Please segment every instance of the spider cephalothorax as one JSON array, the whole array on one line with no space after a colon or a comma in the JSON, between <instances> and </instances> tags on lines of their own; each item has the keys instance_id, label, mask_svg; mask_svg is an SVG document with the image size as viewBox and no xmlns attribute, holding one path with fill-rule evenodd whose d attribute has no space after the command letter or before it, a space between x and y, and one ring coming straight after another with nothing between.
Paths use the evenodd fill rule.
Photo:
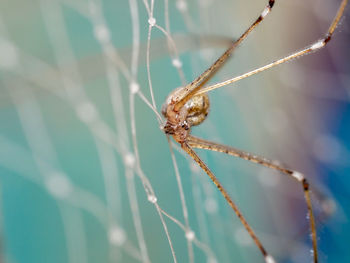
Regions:
<instances>
[{"instance_id":1,"label":"spider cephalothorax","mask_svg":"<svg viewBox=\"0 0 350 263\"><path fill-rule=\"evenodd\" d=\"M210 105L208 96L206 93L197 95L194 96L190 99L178 110L175 109L175 105L179 102L176 102L177 94L183 92L183 88L181 87L170 93L162 107L162 112L163 116L167 119L167 121L163 128L164 132L168 134L173 135L175 140L179 142L184 141L190 132L190 128L203 122L206 118L209 112Z\"/></svg>"}]
</instances>

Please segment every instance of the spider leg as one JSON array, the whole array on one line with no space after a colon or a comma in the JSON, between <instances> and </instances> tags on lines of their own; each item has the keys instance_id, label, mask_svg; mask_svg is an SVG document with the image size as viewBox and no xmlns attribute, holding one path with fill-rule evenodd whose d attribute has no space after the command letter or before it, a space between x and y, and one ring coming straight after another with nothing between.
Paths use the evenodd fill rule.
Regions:
<instances>
[{"instance_id":1,"label":"spider leg","mask_svg":"<svg viewBox=\"0 0 350 263\"><path fill-rule=\"evenodd\" d=\"M317 51L326 46L326 45L331 39L335 29L339 22L344 12L346 6L349 0L343 0L338 10L336 15L327 32L323 38L304 48L288 56L281 58L270 63L266 65L253 70L236 77L227 80L210 86L201 88L202 86L201 84L199 88L195 88L193 94L198 95L227 85L233 83L261 72L286 62L300 57L304 55L309 54L312 52Z\"/></svg>"},{"instance_id":2,"label":"spider leg","mask_svg":"<svg viewBox=\"0 0 350 263\"><path fill-rule=\"evenodd\" d=\"M273 6L274 6L275 0L269 0L267 5L264 9L260 15L238 39L234 42L232 44L214 63L197 78L192 81L191 83L184 87L184 91L175 99L177 102L175 106L175 110L180 109L192 96L197 90L201 88L201 86L205 84L213 75L227 60L238 45L248 36L250 32L252 32L255 27L257 27L270 12Z\"/></svg>"},{"instance_id":3,"label":"spider leg","mask_svg":"<svg viewBox=\"0 0 350 263\"><path fill-rule=\"evenodd\" d=\"M336 204L332 198L328 196L319 189L313 185L312 190L312 195L314 200L316 199L317 203L319 203L321 208L321 210L316 216L316 212L315 215L315 222L319 225L325 224L334 214L337 208L336 209ZM301 229L294 236L293 240L300 240L308 234L309 232L310 227L308 222L307 225L303 225ZM287 261L289 260L291 256L295 253L295 245L290 245L292 246L288 246L287 251L283 258L281 260L282 262Z\"/></svg>"},{"instance_id":4,"label":"spider leg","mask_svg":"<svg viewBox=\"0 0 350 263\"><path fill-rule=\"evenodd\" d=\"M200 158L195 152L192 148L187 142L183 142L181 145L182 149L189 154L192 158L207 174L221 193L226 200L234 211L243 225L246 229L263 255L266 263L273 263L275 262L271 255L269 255L265 249L253 230L246 220L236 204L233 201L227 192L223 187L222 185L216 177L207 166Z\"/></svg>"},{"instance_id":5,"label":"spider leg","mask_svg":"<svg viewBox=\"0 0 350 263\"><path fill-rule=\"evenodd\" d=\"M220 152L224 153L250 161L264 166L270 168L277 170L291 177L299 182L303 188L305 200L306 200L307 208L309 216L309 221L311 232L313 249L314 253L313 252L314 263L318 263L317 238L316 229L314 215L311 203L309 184L307 180L304 175L298 172L285 168L274 162L267 159L244 151L231 147L212 142L192 136L188 136L187 141L186 141L189 146L190 147Z\"/></svg>"}]
</instances>

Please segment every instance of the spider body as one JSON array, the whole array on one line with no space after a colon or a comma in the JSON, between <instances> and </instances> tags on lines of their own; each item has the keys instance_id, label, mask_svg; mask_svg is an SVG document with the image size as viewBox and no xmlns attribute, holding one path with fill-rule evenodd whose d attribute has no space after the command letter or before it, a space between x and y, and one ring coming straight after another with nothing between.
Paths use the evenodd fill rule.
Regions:
<instances>
[{"instance_id":1,"label":"spider body","mask_svg":"<svg viewBox=\"0 0 350 263\"><path fill-rule=\"evenodd\" d=\"M190 133L191 127L201 124L206 118L209 112L210 105L209 100L207 93L200 94L194 96L190 99L178 110L176 110L177 99L179 94L183 92L184 88L182 87L176 89L171 93L170 93L162 107L162 112L163 116L167 119L166 123L163 129L165 133L173 136L176 141L180 143L184 142Z\"/></svg>"}]
</instances>

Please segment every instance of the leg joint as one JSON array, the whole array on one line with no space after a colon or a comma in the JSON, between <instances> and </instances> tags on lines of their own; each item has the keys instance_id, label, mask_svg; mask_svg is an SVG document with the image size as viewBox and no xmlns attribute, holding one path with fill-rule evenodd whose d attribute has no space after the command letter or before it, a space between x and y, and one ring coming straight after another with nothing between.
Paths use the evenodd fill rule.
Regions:
<instances>
[{"instance_id":1,"label":"leg joint","mask_svg":"<svg viewBox=\"0 0 350 263\"><path fill-rule=\"evenodd\" d=\"M302 182L304 191L308 191L309 189L309 184L307 180L307 179L304 178Z\"/></svg>"},{"instance_id":2,"label":"leg joint","mask_svg":"<svg viewBox=\"0 0 350 263\"><path fill-rule=\"evenodd\" d=\"M324 39L324 43L327 44L331 39L331 34L327 34L326 38Z\"/></svg>"}]
</instances>

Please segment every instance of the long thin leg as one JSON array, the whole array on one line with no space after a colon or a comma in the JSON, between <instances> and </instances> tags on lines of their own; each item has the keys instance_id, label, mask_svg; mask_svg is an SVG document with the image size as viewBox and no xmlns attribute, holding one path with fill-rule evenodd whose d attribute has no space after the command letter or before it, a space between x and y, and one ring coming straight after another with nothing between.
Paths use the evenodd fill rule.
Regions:
<instances>
[{"instance_id":1,"label":"long thin leg","mask_svg":"<svg viewBox=\"0 0 350 263\"><path fill-rule=\"evenodd\" d=\"M325 36L321 39L315 42L309 46L286 57L277 60L264 66L258 68L248 72L241 75L219 83L206 87L201 88L201 86L193 92L196 95L204 93L227 85L261 72L288 61L297 58L315 51L319 50L325 46L331 39L335 29L339 22L344 12L346 6L349 0L343 0L334 19L327 32Z\"/></svg>"},{"instance_id":2,"label":"long thin leg","mask_svg":"<svg viewBox=\"0 0 350 263\"><path fill-rule=\"evenodd\" d=\"M312 187L312 193L315 200L319 203L321 207L321 211L319 214L315 215L315 223L320 224L325 224L331 217L335 212L336 210L336 205L334 201L329 197L324 194L320 189L315 188L315 186ZM308 224L302 226L302 227L294 236L293 240L299 240L306 236L310 231L309 223L306 223ZM295 254L296 243L292 244L294 245L288 246L287 251L287 252L283 257L281 260L282 262L287 261L294 252Z\"/></svg>"},{"instance_id":3,"label":"long thin leg","mask_svg":"<svg viewBox=\"0 0 350 263\"><path fill-rule=\"evenodd\" d=\"M314 262L316 263L318 262L317 239L316 229L313 211L311 203L309 188L309 184L305 177L301 173L285 168L274 162L262 157L224 145L212 142L192 136L188 136L187 141L186 141L190 147L204 149L214 151L221 152L237 157L277 170L291 177L296 180L302 185L307 206L309 217L309 222L311 230L311 234L312 238Z\"/></svg>"},{"instance_id":4,"label":"long thin leg","mask_svg":"<svg viewBox=\"0 0 350 263\"><path fill-rule=\"evenodd\" d=\"M213 182L222 194L234 211L248 232L263 255L266 263L273 263L275 262L271 255L269 255L256 235L253 230L250 226L237 206L233 201L227 192L215 176L206 165L200 158L193 150L190 145L185 142L181 144L182 149L184 149L197 163L208 175Z\"/></svg>"},{"instance_id":5,"label":"long thin leg","mask_svg":"<svg viewBox=\"0 0 350 263\"><path fill-rule=\"evenodd\" d=\"M175 107L175 111L179 109L186 103L188 99L190 99L192 94L196 91L211 78L214 73L225 63L230 56L233 51L249 34L254 28L258 26L269 13L274 5L275 0L269 0L267 5L264 9L260 15L250 27L234 42L232 44L212 65L197 78L185 87L184 92L178 95L176 99L177 103Z\"/></svg>"}]
</instances>

